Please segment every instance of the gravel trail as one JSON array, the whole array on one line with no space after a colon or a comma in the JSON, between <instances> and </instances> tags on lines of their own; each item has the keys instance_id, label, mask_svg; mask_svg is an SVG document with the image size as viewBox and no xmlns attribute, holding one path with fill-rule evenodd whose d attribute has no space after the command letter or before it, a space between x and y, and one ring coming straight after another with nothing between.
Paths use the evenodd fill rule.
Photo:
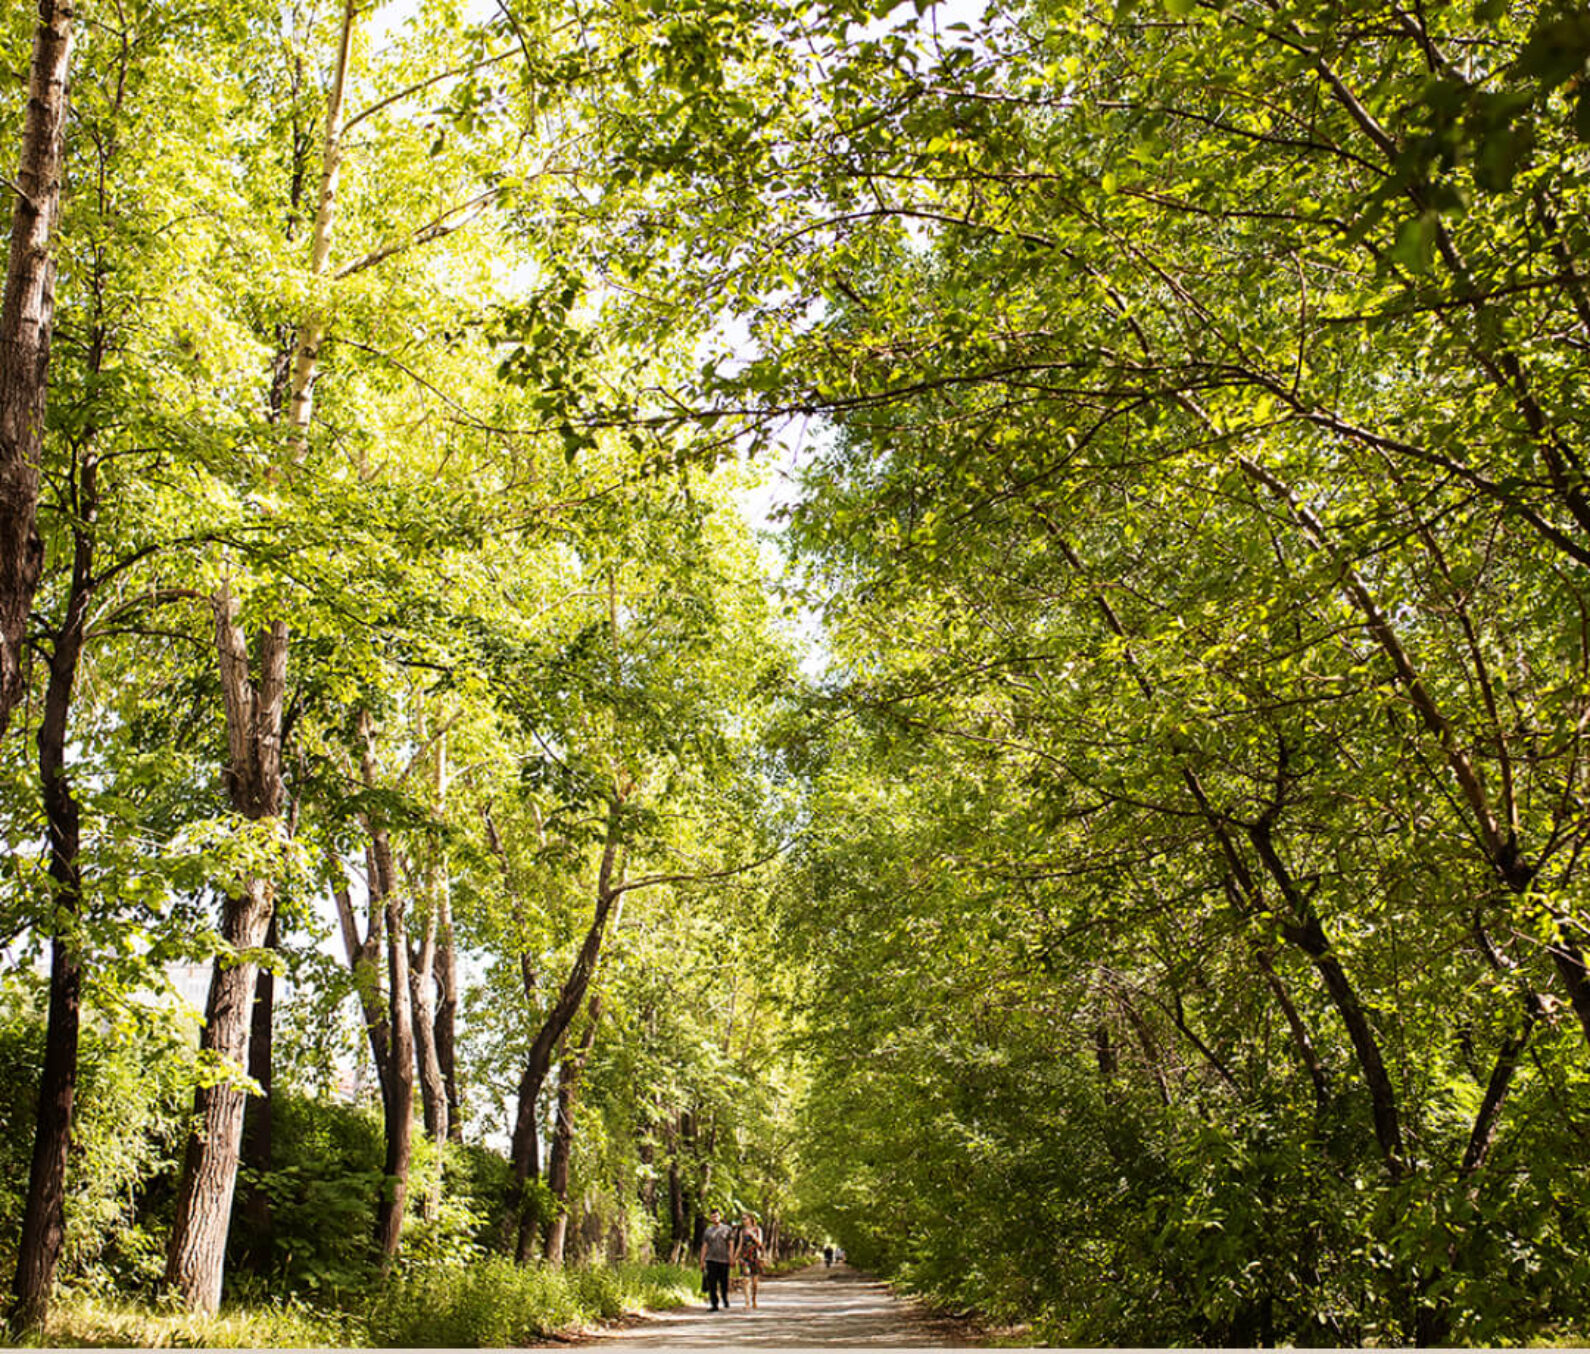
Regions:
<instances>
[{"instance_id":1,"label":"gravel trail","mask_svg":"<svg viewBox=\"0 0 1590 1354\"><path fill-rule=\"evenodd\" d=\"M743 1293L736 1291L730 1309L713 1313L704 1303L671 1312L655 1313L579 1342L585 1344L636 1348L883 1348L894 1347L973 1348L975 1332L952 1319L934 1315L918 1303L894 1296L885 1285L843 1264L827 1269L819 1265L779 1279L763 1280L757 1309L746 1308Z\"/></svg>"}]
</instances>

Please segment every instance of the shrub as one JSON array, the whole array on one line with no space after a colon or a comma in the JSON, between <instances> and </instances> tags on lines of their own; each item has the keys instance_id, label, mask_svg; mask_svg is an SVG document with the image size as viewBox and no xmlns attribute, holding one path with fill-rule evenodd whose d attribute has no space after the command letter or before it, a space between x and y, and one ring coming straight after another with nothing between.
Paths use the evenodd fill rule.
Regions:
<instances>
[{"instance_id":1,"label":"shrub","mask_svg":"<svg viewBox=\"0 0 1590 1354\"><path fill-rule=\"evenodd\" d=\"M179 1018L169 1012L126 1009L116 1025L86 1009L80 1038L78 1087L67 1176L66 1241L61 1274L97 1288L144 1285L158 1276L163 1260L160 1222L149 1217L168 1201L191 1093L189 1041ZM8 982L0 993L0 1236L5 1239L0 1261L10 1271L28 1183L44 1042L41 993L32 992L32 975Z\"/></svg>"},{"instance_id":2,"label":"shrub","mask_svg":"<svg viewBox=\"0 0 1590 1354\"><path fill-rule=\"evenodd\" d=\"M392 1277L374 1297L364 1315L372 1343L392 1347L439 1346L470 1347L518 1345L600 1319L611 1319L627 1311L685 1305L692 1299L696 1278L693 1271L677 1266L627 1264L608 1268L554 1269L538 1266L521 1267L502 1257L492 1257L467 1267L437 1265L411 1268Z\"/></svg>"},{"instance_id":3,"label":"shrub","mask_svg":"<svg viewBox=\"0 0 1590 1354\"><path fill-rule=\"evenodd\" d=\"M241 1171L238 1192L263 1187L270 1201L272 1228L270 1252L262 1275L273 1287L328 1296L365 1284L373 1270L372 1239L383 1157L380 1119L368 1109L334 1102L277 1094L273 1114L273 1168L267 1172ZM248 1240L234 1227L227 1275L241 1278ZM245 1282L235 1292L251 1291Z\"/></svg>"}]
</instances>

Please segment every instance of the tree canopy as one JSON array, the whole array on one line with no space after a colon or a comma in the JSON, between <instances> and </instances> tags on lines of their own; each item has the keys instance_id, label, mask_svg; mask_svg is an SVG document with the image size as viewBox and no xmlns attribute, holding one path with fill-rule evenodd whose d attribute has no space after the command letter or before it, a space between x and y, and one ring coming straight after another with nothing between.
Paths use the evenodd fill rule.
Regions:
<instances>
[{"instance_id":1,"label":"tree canopy","mask_svg":"<svg viewBox=\"0 0 1590 1354\"><path fill-rule=\"evenodd\" d=\"M1052 1344L1572 1343L1584 1330L1590 1237L1582 1154L1590 1031L1585 889L1590 503L1585 477L1590 21L1568 4L1376 0L994 0L984 8L682 0L588 10L547 0L205 5L48 0L0 25L10 83L0 136L20 157L0 358L0 746L8 1169L0 1209L19 1331L85 1292L168 1293L191 1311L291 1292L340 1323L338 1342L499 1343L529 1328L424 1324L484 1298L604 1264L692 1261L707 1210L753 1211L780 1260L828 1240L898 1282ZM771 524L743 506L774 460L798 467ZM607 1280L571 1278L533 1299L565 1320Z\"/></svg>"}]
</instances>

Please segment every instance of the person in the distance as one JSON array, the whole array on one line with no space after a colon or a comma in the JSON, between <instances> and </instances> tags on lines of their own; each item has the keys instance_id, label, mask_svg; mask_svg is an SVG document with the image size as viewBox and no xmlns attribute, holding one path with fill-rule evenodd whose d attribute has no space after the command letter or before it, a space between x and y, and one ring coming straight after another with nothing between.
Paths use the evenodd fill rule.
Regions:
<instances>
[{"instance_id":1,"label":"person in the distance","mask_svg":"<svg viewBox=\"0 0 1590 1354\"><path fill-rule=\"evenodd\" d=\"M722 1222L719 1210L713 1208L709 1215L710 1222L703 1235L699 1259L705 1276L705 1285L712 1311L718 1311L720 1302L726 1310L729 1306L729 1286L730 1267L733 1256L732 1230Z\"/></svg>"}]
</instances>

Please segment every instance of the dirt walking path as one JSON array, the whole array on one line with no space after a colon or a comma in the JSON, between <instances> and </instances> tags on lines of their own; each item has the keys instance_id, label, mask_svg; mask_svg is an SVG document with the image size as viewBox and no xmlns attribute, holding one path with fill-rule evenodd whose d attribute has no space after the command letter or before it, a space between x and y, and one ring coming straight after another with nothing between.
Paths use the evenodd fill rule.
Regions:
<instances>
[{"instance_id":1,"label":"dirt walking path","mask_svg":"<svg viewBox=\"0 0 1590 1354\"><path fill-rule=\"evenodd\" d=\"M763 1280L758 1309L746 1308L743 1293L736 1291L730 1310L715 1313L703 1304L672 1312L652 1314L624 1328L609 1331L580 1343L648 1348L931 1347L964 1348L973 1346L976 1333L961 1323L932 1314L919 1304L893 1295L885 1285L843 1264L827 1269L819 1265L779 1279Z\"/></svg>"}]
</instances>

